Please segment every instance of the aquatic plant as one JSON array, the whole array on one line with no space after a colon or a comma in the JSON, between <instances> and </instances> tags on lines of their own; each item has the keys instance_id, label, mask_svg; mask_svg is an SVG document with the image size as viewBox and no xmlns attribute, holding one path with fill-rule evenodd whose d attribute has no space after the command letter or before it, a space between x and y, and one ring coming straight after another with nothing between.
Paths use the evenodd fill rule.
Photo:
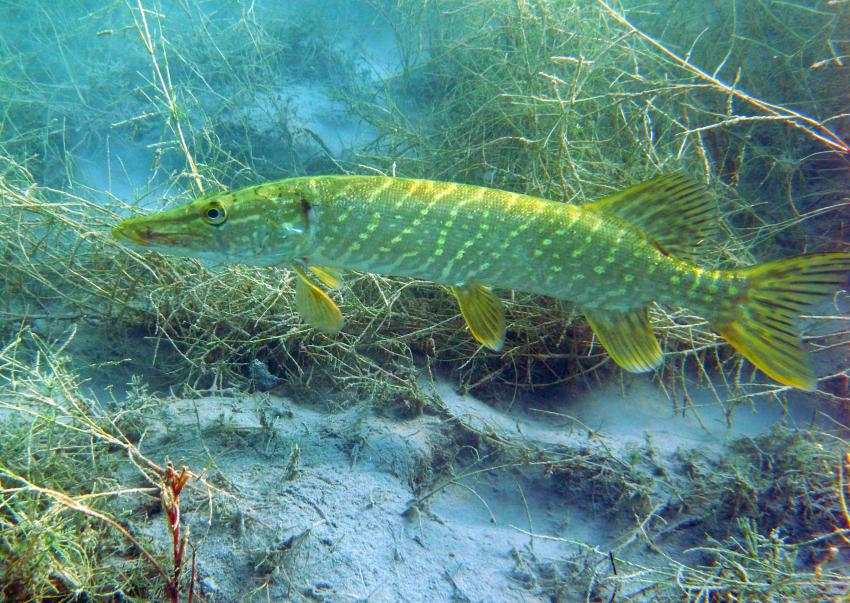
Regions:
<instances>
[{"instance_id":1,"label":"aquatic plant","mask_svg":"<svg viewBox=\"0 0 850 603\"><path fill-rule=\"evenodd\" d=\"M188 580L188 587L187 603L193 603L196 580L195 548L189 543L189 529L187 528L181 533L182 523L180 509L180 494L192 475L185 465L178 474L174 469L173 465L170 460L166 466L160 486L160 498L167 522L168 530L172 537L173 570L165 588L167 596L174 603L178 603L180 599L181 581L184 566L187 544L192 551L191 555L190 574Z\"/></svg>"},{"instance_id":2,"label":"aquatic plant","mask_svg":"<svg viewBox=\"0 0 850 603\"><path fill-rule=\"evenodd\" d=\"M28 331L14 333L0 353L0 451L0 593L5 601L68 600L75 597L122 597L126 600L155 600L165 593L176 602L184 587L180 580L189 533L180 534L179 494L191 475L185 467L178 476L170 463L163 470L141 453L134 440L121 429L156 403L149 395L129 399L118 412L108 410L82 393L84 382L69 366L65 349L75 333L71 331L61 340L49 342ZM150 537L137 533L132 520L150 499L161 500L166 515L174 569L170 574ZM191 602L195 576L193 563L187 587ZM140 477L144 485L134 486Z\"/></svg>"},{"instance_id":3,"label":"aquatic plant","mask_svg":"<svg viewBox=\"0 0 850 603\"><path fill-rule=\"evenodd\" d=\"M699 44L689 56L658 41L612 7L564 3L421 6L414 2L378 8L394 14L407 68L369 95L354 86L342 87L345 102L376 128L376 142L333 170L365 164L396 173L474 182L582 203L652 173L682 166L703 176L716 192L728 226L707 261L717 267L741 264L791 230L799 235L806 222L837 211L835 189L819 207L812 207L808 190L792 195L796 215L779 203L753 203L762 194L747 184L764 177L768 183L778 175L755 160L768 139L805 163L838 157L827 151L804 156L830 136L784 108L749 91L739 101L769 108L775 119L763 120L734 111L741 88L706 80L695 61L720 60ZM193 263L125 253L103 238L105 227L128 208L114 198L105 204L89 201L89 195L45 190L6 153L4 245L9 287L37 295L23 280L34 279L67 307L56 314L119 322L150 332L177 351L181 360L167 370L190 375L190 382L246 381L255 359L291 383L321 380L353 384L400 400L409 394L407 375L420 352L454 373L466 389L507 385L529 387L590 379L611 369L583 320L574 320L574 310L555 301L513 293L507 305L509 329L504 354L486 352L459 335L460 317L440 290L401 281L355 276L342 304L350 328L333 341L302 327L293 310L294 280L284 271L235 267L213 274ZM172 173L195 192L262 179L265 170L235 156L260 133L242 123L245 138L222 140L220 121L190 119L186 101L205 117L240 114L207 110L211 82L187 76L208 63L213 31L187 29L173 42L159 16L138 2L129 13L151 76L138 116L115 127L152 126L163 115L160 151L152 169ZM754 383L746 366L724 349L705 323L677 309L652 309L668 360L658 379L678 391L685 371L703 379L716 367L723 367L731 385L741 385L741 395L781 393L781 389ZM240 35L225 36L229 44L245 39L254 58L252 71L225 61L210 76L218 88L263 90L262 74L290 63L272 48L274 36L293 37L251 15L235 22ZM354 82L348 63L322 57L323 73L335 65L333 76ZM843 17L838 13L805 24L827 30ZM293 117L284 103L270 109L277 124ZM816 69L805 73L809 88L828 85ZM192 47L195 54L169 57L169 43ZM302 37L288 61L299 64L306 40ZM409 104L412 91L422 92L418 106ZM813 38L805 52L820 52Z\"/></svg>"},{"instance_id":4,"label":"aquatic plant","mask_svg":"<svg viewBox=\"0 0 850 603\"><path fill-rule=\"evenodd\" d=\"M0 107L0 354L0 574L23 578L2 583L6 599L82 598L84 594L156 601L174 579L174 525L154 516L155 530L132 530L134 516L158 513L167 469L147 459L138 445L153 411L173 402L136 389L125 404L106 408L80 390L80 376L63 360L66 327L91 324L109 334L108 359L131 358L132 371L154 363L167 384L190 391L254 385L257 362L284 388L338 410L372 398L380 416L409 420L431 412L452 427L452 437L410 477L417 505L426 507L429 494L490 471L528 471L535 485L609 515L623 535L614 552L578 544L577 556L548 560L516 554L532 587L564 601L576 591L589 600L814 600L845 596L848 480L846 431L777 432L763 439L742 441L722 460L683 455L676 467L657 462L649 445L625 457L584 443L552 449L459 425L417 379L445 370L460 389L487 396L567 383L591 384L622 379L572 308L547 298L508 293L506 351L496 355L474 344L446 292L425 283L352 274L340 302L349 326L335 339L316 333L296 317L293 275L282 269L208 268L196 262L134 253L112 243L107 231L122 217L190 199L201 192L305 173L380 173L464 181L581 204L659 172L681 169L705 182L724 216L722 236L708 255L711 266L736 266L804 250L835 249L848 229L848 157L837 150L848 131L845 107L847 3L661 1L636 7L630 2L499 1L479 2L402 0L369 2L393 24L404 68L375 83L357 77L361 66L313 21L310 28L229 3L211 20L194 0L167 14L154 0L126 4L93 4L88 18L79 19L79 3L42 3L24 16L32 26L24 39L1 36ZM762 396L786 405L789 392L763 383L694 316L678 308L654 308L651 315L668 360L657 378L677 413L698 413L693 388L731 388L731 399L716 391L731 423L737 407ZM341 83L333 100L374 127L372 143L342 154L299 120L298 93L286 88L307 70ZM214 507L230 505L238 527L249 514L243 503L196 474L180 494L187 509L199 492ZM810 342L826 354L847 346L847 330L824 334L844 300L818 317ZM847 362L833 368L818 395L832 408L847 407ZM263 571L285 566L295 541L258 552ZM93 148L108 166L102 177L83 177ZM120 144L134 149L143 177L134 182ZM263 415L262 448L273 443L273 415ZM69 83L69 50L83 48L82 40L105 52L78 52ZM0 5L0 24L20 18L13 3ZM190 573L183 564L181 593L187 593ZM291 448L291 471L297 478L297 448ZM601 441L591 426L587 440Z\"/></svg>"},{"instance_id":5,"label":"aquatic plant","mask_svg":"<svg viewBox=\"0 0 850 603\"><path fill-rule=\"evenodd\" d=\"M400 35L420 62L388 83L381 95L394 99L394 90L440 91L416 107L393 102L357 104L384 135L361 160L400 174L477 183L580 203L593 200L617 188L616 181L636 182L650 173L683 166L712 184L726 222L737 227L724 233L719 247L706 255L719 266L751 262L754 253L774 255L769 242L791 231L801 241L806 222L819 215L847 212L834 183L813 205L813 197L802 191L796 214L779 202L772 182L780 176L751 158L769 137L775 149L806 148L806 170L815 172L820 157L847 167L841 153L818 137L818 132L797 129L793 109L779 108L766 99L776 93L763 74L752 74L759 88L745 94L751 106L740 104L747 52L737 45L702 43L698 33L674 24L682 6L664 13L664 5L637 15L665 32L674 45L653 38L608 4L554 3L449 3L427 8L411 1L399 15L416 15ZM499 370L496 380L540 385L545 380L549 364L558 365L557 343L545 337L548 331L523 324L522 339L507 344L513 364L480 352L462 364L468 372L487 375ZM716 366L713 337L694 319L679 321L663 309L657 317L668 334L667 352L684 352L692 371L703 372L705 363ZM841 112L831 93L835 80L813 69L781 78L805 88L823 90L823 104L810 104L827 119ZM746 7L748 24L777 20L793 30L792 15L760 3ZM816 24L800 20L820 33L836 30L847 15L840 11L822 14ZM710 19L723 27L742 27L737 15L715 6ZM830 52L825 39L800 35L806 53ZM561 326L585 349L590 340L580 322ZM739 62L742 70L733 87L718 79L721 70L733 72ZM776 113L762 118L746 112L760 105ZM442 356L451 367L460 363L453 349ZM575 366L556 369L558 375L581 373ZM843 143L817 125L816 129L840 147ZM675 376L679 368L673 363L667 376ZM697 65L712 65L714 75ZM831 229L828 219L817 224ZM815 187L823 176L810 180Z\"/></svg>"}]
</instances>

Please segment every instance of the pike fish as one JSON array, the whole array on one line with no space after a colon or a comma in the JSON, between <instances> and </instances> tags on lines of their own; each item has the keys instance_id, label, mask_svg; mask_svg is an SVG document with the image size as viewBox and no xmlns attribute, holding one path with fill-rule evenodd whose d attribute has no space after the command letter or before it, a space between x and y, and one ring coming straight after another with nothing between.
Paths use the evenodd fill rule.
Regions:
<instances>
[{"instance_id":1,"label":"pike fish","mask_svg":"<svg viewBox=\"0 0 850 603\"><path fill-rule=\"evenodd\" d=\"M141 248L220 262L289 267L297 273L296 306L304 320L331 335L344 326L340 311L322 287L337 287L342 268L427 280L449 286L472 335L486 347L498 351L504 344L505 320L502 303L490 287L519 290L576 302L611 359L628 372L647 372L659 366L664 356L649 323L649 305L654 302L689 308L709 320L719 334L758 368L779 383L806 390L816 389L817 379L798 332L797 320L806 307L826 297L843 284L850 269L850 253L838 252L804 255L733 270L713 270L700 267L698 247L717 227L714 203L701 187L681 174L663 175L583 206L465 184L376 176L333 176L299 177L206 195L180 207L122 221L113 230L114 238Z\"/></svg>"}]
</instances>

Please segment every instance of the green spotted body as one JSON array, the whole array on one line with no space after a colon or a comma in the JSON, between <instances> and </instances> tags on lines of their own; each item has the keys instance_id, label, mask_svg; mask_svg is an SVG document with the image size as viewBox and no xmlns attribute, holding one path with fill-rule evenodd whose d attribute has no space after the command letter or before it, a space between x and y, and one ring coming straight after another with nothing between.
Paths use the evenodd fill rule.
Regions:
<instances>
[{"instance_id":1,"label":"green spotted body","mask_svg":"<svg viewBox=\"0 0 850 603\"><path fill-rule=\"evenodd\" d=\"M696 250L703 239L712 235L717 223L704 190L683 176L672 175L649 180L582 207L489 188L443 182L373 176L325 176L296 178L207 195L174 209L122 222L113 231L117 239L146 248L217 261L290 267L297 272L296 304L307 321L330 334L342 328L340 310L316 282L333 287L339 282L337 269L349 269L428 280L450 286L474 337L496 351L504 343L505 321L501 303L489 288L513 289L577 302L603 346L620 366L634 372L650 371L662 361L662 352L649 324L648 309L650 302L686 306L709 319L722 336L771 377L789 385L811 390L817 383L794 323L806 306L832 293L850 269L850 253L814 254L727 272L699 268Z\"/></svg>"},{"instance_id":2,"label":"green spotted body","mask_svg":"<svg viewBox=\"0 0 850 603\"><path fill-rule=\"evenodd\" d=\"M590 307L630 308L652 301L688 305L701 310L719 300L728 299L730 288L735 287L735 274L701 270L665 254L634 229L598 213L576 206L483 187L430 181L379 177L343 177L305 178L302 185L311 200L314 216L313 237L300 252L312 263L427 280L454 285L474 280L496 287L513 289L566 299Z\"/></svg>"}]
</instances>

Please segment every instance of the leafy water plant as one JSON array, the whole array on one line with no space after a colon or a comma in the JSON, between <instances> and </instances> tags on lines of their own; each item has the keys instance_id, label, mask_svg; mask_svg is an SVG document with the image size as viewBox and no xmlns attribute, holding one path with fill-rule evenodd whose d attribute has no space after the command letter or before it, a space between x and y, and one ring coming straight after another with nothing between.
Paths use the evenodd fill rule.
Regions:
<instances>
[{"instance_id":1,"label":"leafy water plant","mask_svg":"<svg viewBox=\"0 0 850 603\"><path fill-rule=\"evenodd\" d=\"M656 172L682 166L710 181L727 222L746 228L726 231L706 257L711 266L730 266L751 260L751 252L836 207L813 207L794 196L798 216L769 203L755 204L745 183L759 178L760 163L749 161L768 137L791 137L782 151L792 157L795 137L814 138L796 126L795 108L784 108L748 92L746 97L778 113L773 120L741 119L737 112L718 119L731 90L704 79L693 61L714 59L702 45L686 61L676 47L665 46L609 5L495 3L436 9L405 2L392 8L407 70L392 77L368 101L352 86L340 92L351 108L375 126L378 139L350 162L333 165L334 171L368 164L389 172L480 183L580 203ZM458 330L461 319L442 290L393 279L354 277L343 299L349 329L331 340L302 326L292 307L295 280L284 270L233 267L213 273L194 263L126 253L102 236L124 206L114 201L106 204L40 187L19 163L6 154L2 241L7 290L20 290L30 299L52 299L63 306L55 315L123 322L128 330L151 334L179 354L167 369L176 380L188 374L190 382L248 381L253 361L262 361L273 375L294 384L321 381L351 384L392 399L406 399L414 355L423 353L439 366L453 371L467 390L505 385L528 388L606 376L612 367L572 307L533 295L511 294L507 306L509 329L504 353L493 354L466 340ZM248 141L216 139L216 123L188 120L189 112L172 110L178 98L200 98L206 83L175 76L168 52L168 28L141 3L130 12L152 75L147 103L168 117L162 137L174 141L173 153L156 160L154 169L168 171L170 162L182 160L194 192L263 178L259 167L223 158ZM669 361L658 375L661 383L681 391L684 372L701 379L719 367L742 396L782 393L775 387L758 385L702 321L680 310L657 307L651 311ZM268 73L284 59L272 52L273 25L245 19L235 23L246 32L259 28L263 35L250 37L259 73ZM229 87L245 86L249 74L226 62L214 80ZM192 42L201 66L210 32L187 30L174 43ZM410 106L405 92L442 87L446 93ZM747 157L731 177L724 172L719 157ZM17 319L44 309L17 308L7 316ZM708 136L717 138L729 147L709 149ZM289 113L283 104L273 112L284 121ZM811 72L811 86L821 85L818 72ZM610 28L625 32L611 43ZM820 28L840 16L823 16ZM687 123L673 117L684 110ZM322 59L325 72L335 62Z\"/></svg>"},{"instance_id":2,"label":"leafy water plant","mask_svg":"<svg viewBox=\"0 0 850 603\"><path fill-rule=\"evenodd\" d=\"M0 353L0 451L0 592L6 601L77 600L82 597L122 597L129 601L155 600L167 592L175 602L181 591L180 576L188 534L180 535L179 495L190 474L184 469L178 476L169 462L165 471L144 456L118 427L111 414L82 393L83 381L70 367L64 349L70 340L48 342L31 333L19 332ZM133 518L144 500L160 496L167 516L174 571L170 573L151 539L135 533ZM190 602L192 597L194 564L188 589ZM130 485L141 478L143 486Z\"/></svg>"},{"instance_id":3,"label":"leafy water plant","mask_svg":"<svg viewBox=\"0 0 850 603\"><path fill-rule=\"evenodd\" d=\"M307 328L296 315L294 278L286 269L223 268L129 251L112 243L107 232L120 218L190 199L200 193L303 173L383 173L481 184L581 204L660 172L682 169L712 189L724 218L722 236L707 255L712 266L736 266L802 251L839 247L848 229L845 83L847 3L731 2L633 2L372 0L369 4L389 18L402 51L399 70L380 80L363 82L356 63L317 24L271 19L239 2L223 6L213 21L194 0L172 12L150 0L99 6L81 20L78 3L43 3L25 15L32 25L27 38L1 37L0 108L0 351L0 574L22 577L2 584L6 599L107 597L156 601L172 579L174 524L147 534L130 529L141 500L158 506L167 469L142 457L138 445L150 420L147 409L165 405L138 391L137 406L112 413L79 390L79 376L62 362L62 345L45 344L75 324L105 324L114 339L108 357L155 365L167 384L198 389L249 385L256 361L267 368L266 383L333 399L337 409L371 397L383 416L407 419L444 411L416 379L446 370L461 390L487 395L568 383L591 384L621 378L573 308L548 298L508 292L506 351L490 353L469 337L447 291L421 282L352 274L339 300L349 326L333 339ZM814 600L846 596L847 498L846 436L813 431L739 442L734 455L717 462L695 457L662 473L637 449L630 461L584 448L547 450L486 434L460 433L411 479L419 497L473 471L530 471L538 485L625 517L623 548L610 552L579 545L580 556L552 561L538 583L555 601L579 592L583 600ZM699 318L681 309L656 307L651 317L667 357L656 381L669 392L675 412L694 412L693 387L714 388L731 421L736 407L761 396L786 405L788 391L761 383ZM291 86L307 71L344 84L332 100L373 127L372 143L338 156L320 134L305 126ZM825 404L847 405L847 362L842 361L820 394ZM181 493L184 506L199 487L233 504L243 538L243 504L195 476ZM847 346L848 332L810 337L825 356ZM86 177L86 157L93 147L108 166L101 179ZM841 310L839 299L816 319L818 329ZM286 568L285 546L262 569ZM640 563L629 552L653 550L658 563ZM14 3L0 5L0 23L13 22ZM132 184L130 162L141 166L142 178ZM290 471L297 479L297 448L292 447ZM69 51L75 52L72 82L67 77ZM656 498L673 483L673 502ZM684 539L673 543L672 524L680 527ZM105 52L81 52L93 40Z\"/></svg>"}]
</instances>

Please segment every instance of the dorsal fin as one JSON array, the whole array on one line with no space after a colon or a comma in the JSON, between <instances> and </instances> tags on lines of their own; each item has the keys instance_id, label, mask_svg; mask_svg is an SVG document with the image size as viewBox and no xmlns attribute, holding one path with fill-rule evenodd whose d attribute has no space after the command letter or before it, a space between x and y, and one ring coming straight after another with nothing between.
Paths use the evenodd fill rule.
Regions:
<instances>
[{"instance_id":1,"label":"dorsal fin","mask_svg":"<svg viewBox=\"0 0 850 603\"><path fill-rule=\"evenodd\" d=\"M716 206L703 187L683 174L678 173L655 178L641 183L587 205L586 208L608 216L614 216L642 233L663 253L695 263L700 257L697 248L703 241L713 235L718 226Z\"/></svg>"}]
</instances>

